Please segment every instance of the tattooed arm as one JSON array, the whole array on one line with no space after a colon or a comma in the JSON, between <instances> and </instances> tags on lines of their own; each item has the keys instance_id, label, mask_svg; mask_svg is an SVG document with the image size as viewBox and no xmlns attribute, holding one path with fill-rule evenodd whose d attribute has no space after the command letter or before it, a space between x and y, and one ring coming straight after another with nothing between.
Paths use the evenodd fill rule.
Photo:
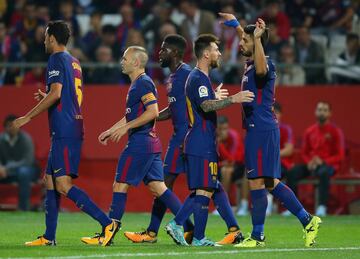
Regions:
<instances>
[{"instance_id":1,"label":"tattooed arm","mask_svg":"<svg viewBox=\"0 0 360 259\"><path fill-rule=\"evenodd\" d=\"M252 92L245 90L247 91L241 91L234 95L228 97L222 100L207 100L202 102L200 106L204 112L207 112L219 110L227 107L234 103L252 102L254 98L254 94Z\"/></svg>"}]
</instances>

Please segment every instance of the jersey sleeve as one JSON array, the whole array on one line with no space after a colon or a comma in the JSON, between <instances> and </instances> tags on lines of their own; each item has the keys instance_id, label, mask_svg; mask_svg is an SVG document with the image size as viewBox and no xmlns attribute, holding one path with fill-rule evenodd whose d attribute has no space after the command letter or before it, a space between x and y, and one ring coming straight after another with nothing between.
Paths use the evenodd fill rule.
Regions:
<instances>
[{"instance_id":1,"label":"jersey sleeve","mask_svg":"<svg viewBox=\"0 0 360 259\"><path fill-rule=\"evenodd\" d=\"M154 84L153 86L150 82L144 81L139 85L139 95L141 99L141 101L145 107L149 106L149 105L157 103L157 94Z\"/></svg>"},{"instance_id":2,"label":"jersey sleeve","mask_svg":"<svg viewBox=\"0 0 360 259\"><path fill-rule=\"evenodd\" d=\"M53 55L49 57L48 68L47 70L48 72L46 76L47 76L47 84L49 85L53 83L59 83L63 85L64 85L64 75L65 73L62 61L56 56Z\"/></svg>"},{"instance_id":3,"label":"jersey sleeve","mask_svg":"<svg viewBox=\"0 0 360 259\"><path fill-rule=\"evenodd\" d=\"M207 84L207 83L200 80L197 80L193 83L195 83L195 87L193 89L193 94L196 105L200 107L200 106L204 101L213 99L211 95L212 90L211 85Z\"/></svg>"}]
</instances>

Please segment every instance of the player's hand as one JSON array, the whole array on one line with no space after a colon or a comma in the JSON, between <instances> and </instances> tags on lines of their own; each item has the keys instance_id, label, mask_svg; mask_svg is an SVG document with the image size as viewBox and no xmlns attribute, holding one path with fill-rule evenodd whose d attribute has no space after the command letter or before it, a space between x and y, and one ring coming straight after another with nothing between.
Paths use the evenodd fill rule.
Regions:
<instances>
[{"instance_id":1,"label":"player's hand","mask_svg":"<svg viewBox=\"0 0 360 259\"><path fill-rule=\"evenodd\" d=\"M128 131L128 127L125 125L123 126L122 126L112 132L110 138L112 141L118 143L120 141L121 137L125 135Z\"/></svg>"},{"instance_id":2,"label":"player's hand","mask_svg":"<svg viewBox=\"0 0 360 259\"><path fill-rule=\"evenodd\" d=\"M229 13L225 13L219 12L219 14L218 12L219 16L224 20L219 22L222 24L226 21L230 21L235 19L236 21L236 17L233 14Z\"/></svg>"},{"instance_id":3,"label":"player's hand","mask_svg":"<svg viewBox=\"0 0 360 259\"><path fill-rule=\"evenodd\" d=\"M41 101L46 95L46 93L42 92L41 89L38 89L38 91L34 93L34 99L37 101Z\"/></svg>"},{"instance_id":4,"label":"player's hand","mask_svg":"<svg viewBox=\"0 0 360 259\"><path fill-rule=\"evenodd\" d=\"M229 93L227 89L221 89L223 85L223 83L222 83L216 88L215 92L215 96L217 100L222 100L228 97L229 95Z\"/></svg>"},{"instance_id":5,"label":"player's hand","mask_svg":"<svg viewBox=\"0 0 360 259\"><path fill-rule=\"evenodd\" d=\"M109 138L111 135L111 134L110 130L107 130L103 132L98 136L98 141L103 145L107 145L107 142Z\"/></svg>"},{"instance_id":6,"label":"player's hand","mask_svg":"<svg viewBox=\"0 0 360 259\"><path fill-rule=\"evenodd\" d=\"M241 91L236 94L231 96L232 102L235 103L248 103L253 101L255 96L253 92L247 90L245 91Z\"/></svg>"},{"instance_id":7,"label":"player's hand","mask_svg":"<svg viewBox=\"0 0 360 259\"><path fill-rule=\"evenodd\" d=\"M18 118L12 122L11 127L14 129L18 129L26 124L30 121L30 118L26 117L27 116L23 116Z\"/></svg>"},{"instance_id":8,"label":"player's hand","mask_svg":"<svg viewBox=\"0 0 360 259\"><path fill-rule=\"evenodd\" d=\"M266 27L266 25L264 21L260 18L258 18L258 19L255 25L256 25L256 27L254 31L254 37L256 38L260 38L265 31Z\"/></svg>"}]
</instances>

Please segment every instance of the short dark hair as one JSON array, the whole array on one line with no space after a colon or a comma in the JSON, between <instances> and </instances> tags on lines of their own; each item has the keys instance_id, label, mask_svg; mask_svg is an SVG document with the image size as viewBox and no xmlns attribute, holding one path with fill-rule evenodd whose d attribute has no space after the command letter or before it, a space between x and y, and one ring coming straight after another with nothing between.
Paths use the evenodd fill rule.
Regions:
<instances>
[{"instance_id":1,"label":"short dark hair","mask_svg":"<svg viewBox=\"0 0 360 259\"><path fill-rule=\"evenodd\" d=\"M18 118L19 117L13 114L8 114L5 118L3 122L3 126L5 127L8 123L12 122Z\"/></svg>"},{"instance_id":2,"label":"short dark hair","mask_svg":"<svg viewBox=\"0 0 360 259\"><path fill-rule=\"evenodd\" d=\"M261 39L261 43L263 47L263 49L266 45L268 41L269 37L269 33L268 28L265 28L265 32L262 34ZM256 29L256 25L254 24L250 24L245 26L244 31L245 33L253 36L254 30Z\"/></svg>"},{"instance_id":3,"label":"short dark hair","mask_svg":"<svg viewBox=\"0 0 360 259\"><path fill-rule=\"evenodd\" d=\"M195 55L197 58L201 58L202 55L204 50L210 46L210 44L214 42L215 43L218 45L220 43L218 38L215 35L211 34L202 34L198 36L194 43L194 51Z\"/></svg>"},{"instance_id":4,"label":"short dark hair","mask_svg":"<svg viewBox=\"0 0 360 259\"><path fill-rule=\"evenodd\" d=\"M223 124L227 124L229 121L227 117L225 116L222 115L218 116L217 120L217 124L222 125Z\"/></svg>"},{"instance_id":5,"label":"short dark hair","mask_svg":"<svg viewBox=\"0 0 360 259\"><path fill-rule=\"evenodd\" d=\"M50 21L47 26L47 33L50 37L52 34L55 38L58 44L60 44L66 46L70 37L71 32L70 31L69 25L65 22L61 20L56 20L58 21Z\"/></svg>"},{"instance_id":6,"label":"short dark hair","mask_svg":"<svg viewBox=\"0 0 360 259\"><path fill-rule=\"evenodd\" d=\"M280 103L276 102L273 104L274 111L282 112L282 107Z\"/></svg>"},{"instance_id":7,"label":"short dark hair","mask_svg":"<svg viewBox=\"0 0 360 259\"><path fill-rule=\"evenodd\" d=\"M105 34L116 34L116 27L110 24L107 24L103 26L102 29L102 33Z\"/></svg>"},{"instance_id":8,"label":"short dark hair","mask_svg":"<svg viewBox=\"0 0 360 259\"><path fill-rule=\"evenodd\" d=\"M164 42L171 46L175 47L178 52L180 57L183 57L187 46L187 43L184 37L180 35L176 34L169 34L171 35L167 35L164 39Z\"/></svg>"}]
</instances>

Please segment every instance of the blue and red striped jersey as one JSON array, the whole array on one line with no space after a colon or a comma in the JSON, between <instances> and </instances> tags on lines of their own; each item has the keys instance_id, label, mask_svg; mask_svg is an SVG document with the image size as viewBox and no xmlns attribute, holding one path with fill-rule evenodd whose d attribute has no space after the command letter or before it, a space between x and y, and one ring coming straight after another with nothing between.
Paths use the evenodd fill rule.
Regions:
<instances>
[{"instance_id":1,"label":"blue and red striped jersey","mask_svg":"<svg viewBox=\"0 0 360 259\"><path fill-rule=\"evenodd\" d=\"M158 96L155 85L149 76L144 73L132 82L127 95L126 104L126 109L125 114L127 122L134 120L142 115L145 111L147 106L157 103ZM142 153L157 153L161 152L161 143L159 138L156 133L155 128L155 120L153 120L139 127L131 129L128 133L129 137L128 139L127 150L131 152Z\"/></svg>"},{"instance_id":2,"label":"blue and red striped jersey","mask_svg":"<svg viewBox=\"0 0 360 259\"><path fill-rule=\"evenodd\" d=\"M209 77L198 68L196 66L190 73L187 80L185 88L187 107L190 127L185 138L185 153L203 157L207 157L211 154L217 154L216 137L217 115L215 111L208 112L204 112L200 106L205 100L215 100L215 93L211 85Z\"/></svg>"},{"instance_id":3,"label":"blue and red striped jersey","mask_svg":"<svg viewBox=\"0 0 360 259\"><path fill-rule=\"evenodd\" d=\"M53 105L48 109L48 115L50 132L51 138L75 138L82 139L84 134L83 123L83 118L81 114L81 106L83 98L82 87L82 72L79 61L66 52L58 52L53 54L49 57L46 75L46 92L49 92L53 83L59 83L62 85L61 98Z\"/></svg>"},{"instance_id":4,"label":"blue and red striped jersey","mask_svg":"<svg viewBox=\"0 0 360 259\"><path fill-rule=\"evenodd\" d=\"M275 116L273 112L273 105L275 98L275 82L276 76L275 67L273 63L270 59L267 59L267 63L268 71L264 77L260 77L256 75L255 66L253 61L247 61L246 63L244 75L242 79L241 86L242 90L248 90L254 93L255 95L254 101L249 103L243 103L242 107L244 112L243 121L243 127L248 130L261 131L265 131L277 128L278 127L278 123Z\"/></svg>"}]
</instances>

